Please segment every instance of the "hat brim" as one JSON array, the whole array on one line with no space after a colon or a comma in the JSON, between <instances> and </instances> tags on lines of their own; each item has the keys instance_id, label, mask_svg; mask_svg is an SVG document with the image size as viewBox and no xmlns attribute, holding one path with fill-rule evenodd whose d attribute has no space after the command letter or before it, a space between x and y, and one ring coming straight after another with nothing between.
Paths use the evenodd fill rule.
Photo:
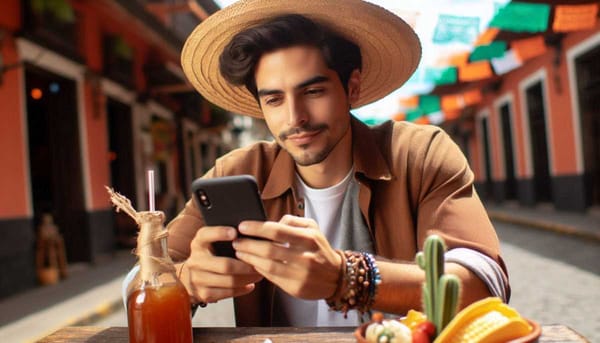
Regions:
<instances>
[{"instance_id":1,"label":"hat brim","mask_svg":"<svg viewBox=\"0 0 600 343\"><path fill-rule=\"evenodd\" d=\"M245 87L230 84L221 75L219 69L219 57L225 47L236 33L279 15L293 13L303 15L325 26L360 46L362 57L361 86L360 97L353 107L359 107L380 99L387 95L404 84L416 69L421 56L421 45L415 32L401 18L381 7L361 0L241 0L213 14L197 26L186 41L181 54L181 61L184 72L190 82L207 100L224 109L236 113L262 118L262 113L255 99Z\"/></svg>"}]
</instances>

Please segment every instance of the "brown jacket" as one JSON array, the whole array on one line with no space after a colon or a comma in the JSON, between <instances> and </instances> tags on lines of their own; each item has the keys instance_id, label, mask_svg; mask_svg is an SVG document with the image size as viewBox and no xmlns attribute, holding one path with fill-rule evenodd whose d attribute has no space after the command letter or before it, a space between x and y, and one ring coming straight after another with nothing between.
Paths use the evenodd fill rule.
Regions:
<instances>
[{"instance_id":1,"label":"brown jacket","mask_svg":"<svg viewBox=\"0 0 600 343\"><path fill-rule=\"evenodd\" d=\"M374 242L377 255L390 259L405 261L413 261L426 236L435 233L441 235L449 248L464 247L476 250L497 261L507 276L505 266L501 258L498 237L473 187L474 176L462 152L446 133L439 128L431 126L422 126L404 122L388 122L376 127L369 127L352 117L352 130L354 174L359 184L359 205ZM218 159L214 167L203 177L213 177L241 174L251 174L256 178L267 215L269 220L277 221L285 214L304 215L303 199L299 199L294 188L295 166L292 157L274 142L260 142L246 148L238 149ZM237 326L271 326L273 286L264 280L251 294L235 298ZM169 225L169 248L174 259L181 260L189 256L189 244L198 229L204 225L201 214L191 199L184 209Z\"/></svg>"}]
</instances>

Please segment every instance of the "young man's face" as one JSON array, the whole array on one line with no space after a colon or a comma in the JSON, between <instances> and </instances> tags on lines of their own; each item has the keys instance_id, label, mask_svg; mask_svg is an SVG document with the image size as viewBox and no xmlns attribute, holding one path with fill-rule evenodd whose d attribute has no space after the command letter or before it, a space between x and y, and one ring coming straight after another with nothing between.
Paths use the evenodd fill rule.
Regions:
<instances>
[{"instance_id":1,"label":"young man's face","mask_svg":"<svg viewBox=\"0 0 600 343\"><path fill-rule=\"evenodd\" d=\"M358 96L359 80L359 73L355 72L351 78L347 95L336 72L328 68L318 48L303 46L295 46L264 54L257 65L255 76L260 103L265 120L271 132L281 147L290 153L298 165L307 166L323 162L330 154L336 152L336 146L348 132L350 120L349 109Z\"/></svg>"}]
</instances>

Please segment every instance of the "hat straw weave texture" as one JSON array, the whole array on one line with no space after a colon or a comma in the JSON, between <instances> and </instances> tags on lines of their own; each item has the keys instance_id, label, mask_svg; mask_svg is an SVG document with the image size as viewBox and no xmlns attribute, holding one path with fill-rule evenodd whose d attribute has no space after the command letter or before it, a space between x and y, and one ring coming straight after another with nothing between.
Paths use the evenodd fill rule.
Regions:
<instances>
[{"instance_id":1,"label":"hat straw weave texture","mask_svg":"<svg viewBox=\"0 0 600 343\"><path fill-rule=\"evenodd\" d=\"M421 56L421 46L417 35L401 18L381 7L371 3L359 0L241 0L213 14L197 26L188 38L182 50L181 61L184 72L191 83L207 100L224 109L236 113L262 118L262 113L255 99L245 87L230 84L221 75L219 69L219 56L234 35L245 29L259 24L276 16L293 13L303 15L352 41L360 47L362 58L361 85L360 97L353 107L359 107L380 99L404 84L417 67Z\"/></svg>"}]
</instances>

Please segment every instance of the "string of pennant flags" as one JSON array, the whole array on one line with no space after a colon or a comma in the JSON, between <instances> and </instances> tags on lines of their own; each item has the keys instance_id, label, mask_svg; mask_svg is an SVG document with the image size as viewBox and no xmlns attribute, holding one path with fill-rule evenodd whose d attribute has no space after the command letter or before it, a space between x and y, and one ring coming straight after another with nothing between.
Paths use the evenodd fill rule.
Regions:
<instances>
[{"instance_id":1,"label":"string of pennant flags","mask_svg":"<svg viewBox=\"0 0 600 343\"><path fill-rule=\"evenodd\" d=\"M548 48L544 35L546 33L566 33L594 28L597 22L599 6L598 1L585 4L566 4L554 5L521 1L512 1L499 8L487 27L474 41L472 50L460 52L447 57L441 66L426 67L424 71L425 80L437 86L474 82L505 74L521 66L527 61L545 53ZM401 111L393 116L393 120L404 120L418 123L439 125L445 121L456 119L464 108L481 102L483 98L481 89L477 88L459 93L439 96L432 94L415 95L399 99ZM510 41L496 40L501 31L520 33L525 33L527 37ZM433 38L441 38L440 34ZM554 13L551 19L552 9Z\"/></svg>"}]
</instances>

